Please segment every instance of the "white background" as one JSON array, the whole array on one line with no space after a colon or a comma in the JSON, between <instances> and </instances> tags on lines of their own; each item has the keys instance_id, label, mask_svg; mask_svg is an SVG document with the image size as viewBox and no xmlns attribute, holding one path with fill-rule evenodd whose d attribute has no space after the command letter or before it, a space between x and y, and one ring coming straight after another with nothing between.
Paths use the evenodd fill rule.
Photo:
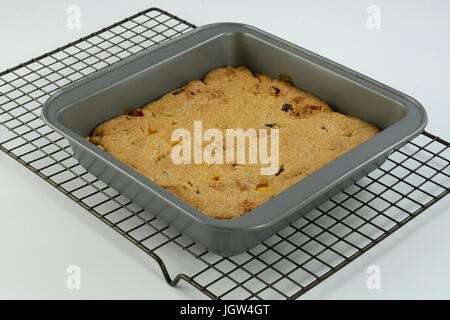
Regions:
<instances>
[{"instance_id":1,"label":"white background","mask_svg":"<svg viewBox=\"0 0 450 320\"><path fill-rule=\"evenodd\" d=\"M231 21L250 24L279 36L362 73L408 94L420 101L428 111L429 118L428 131L450 141L450 2L446 1L231 1L192 0L188 1L61 1L3 0L0 9L0 70L11 67L104 27L144 9L155 6L175 14L199 26L209 23ZM0 154L0 298L131 298L188 299L205 297L184 283L174 289L166 284L155 262L137 248L58 191L4 154ZM331 299L450 298L450 198L449 196L377 246L303 296L307 299ZM66 288L66 267L71 264L80 265L82 272L82 290L71 291ZM368 290L366 286L366 268L373 263L381 267L382 290ZM66 29L66 9L71 3L81 7L81 30ZM381 30L370 30L366 27L367 7L374 4L381 8Z\"/></svg>"}]
</instances>

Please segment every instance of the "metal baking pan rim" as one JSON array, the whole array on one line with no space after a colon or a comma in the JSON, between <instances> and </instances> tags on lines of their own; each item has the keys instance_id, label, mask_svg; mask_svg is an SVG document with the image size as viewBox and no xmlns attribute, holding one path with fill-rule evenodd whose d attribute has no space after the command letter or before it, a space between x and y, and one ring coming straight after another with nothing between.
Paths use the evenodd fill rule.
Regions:
<instances>
[{"instance_id":1,"label":"metal baking pan rim","mask_svg":"<svg viewBox=\"0 0 450 320\"><path fill-rule=\"evenodd\" d=\"M67 138L78 144L85 150L106 161L127 175L136 174L134 170L105 152L94 146L57 121L49 116L48 111L61 95L68 91L86 84L149 53L149 51L154 52L197 33L216 27L229 28L228 32L233 32L234 27L243 27L250 31L255 31L274 38L294 49L301 49L309 55L359 79L402 99L411 106L415 107L416 114L411 114L415 108L408 108L403 118L396 123L380 132L377 136L382 135L388 138L399 123L407 121L409 117L421 117L422 119L416 128L407 128L408 133L403 132L403 139L395 141L390 148L384 148L382 152L388 152L420 133L426 125L426 113L419 103L412 98L387 86L327 59L250 26L232 23L222 23L203 26L157 47L146 50L132 57L125 59L94 74L83 79L78 82L63 89L53 95L45 102L42 114L44 121L51 127ZM255 218L260 210L274 199L285 196L299 183L306 184L320 172L324 172L334 164L341 162L355 152L364 147L370 148L374 147L372 138L361 145L351 150L339 158L330 163L275 197L243 216L229 220L223 220L215 219L205 215L174 195L145 177L139 174L136 180L143 187L193 218L198 222L205 224L212 228L230 231L236 230L241 232L243 228L256 229L264 227L286 217L286 216L314 198L314 193L300 203L297 203L289 209L284 211L281 215L261 221L261 217L256 218L259 222L255 223ZM369 162L379 157L379 153L374 155L365 161ZM350 175L357 167L353 170L347 171L346 175Z\"/></svg>"}]
</instances>

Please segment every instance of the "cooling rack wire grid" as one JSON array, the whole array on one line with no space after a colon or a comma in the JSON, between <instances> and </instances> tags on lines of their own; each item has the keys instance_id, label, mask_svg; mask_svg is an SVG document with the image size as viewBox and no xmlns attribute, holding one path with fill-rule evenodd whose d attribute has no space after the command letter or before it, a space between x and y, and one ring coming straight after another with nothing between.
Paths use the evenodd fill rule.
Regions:
<instances>
[{"instance_id":1,"label":"cooling rack wire grid","mask_svg":"<svg viewBox=\"0 0 450 320\"><path fill-rule=\"evenodd\" d=\"M450 192L449 143L426 131L391 154L382 167L371 173L261 244L245 253L226 258L213 254L153 216L84 170L73 156L67 140L49 128L40 118L42 105L51 94L74 82L123 59L194 29L194 25L158 8L151 8L123 20L90 35L0 73L0 149L69 197L145 252L158 263L167 282L172 286L183 280L213 299L296 299L393 233Z\"/></svg>"}]
</instances>

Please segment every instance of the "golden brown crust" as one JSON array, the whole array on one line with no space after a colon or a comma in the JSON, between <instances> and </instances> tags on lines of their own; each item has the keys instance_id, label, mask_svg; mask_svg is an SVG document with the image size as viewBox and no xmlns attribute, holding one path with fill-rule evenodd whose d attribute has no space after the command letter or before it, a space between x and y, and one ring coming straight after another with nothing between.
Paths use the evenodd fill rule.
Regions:
<instances>
[{"instance_id":1,"label":"golden brown crust","mask_svg":"<svg viewBox=\"0 0 450 320\"><path fill-rule=\"evenodd\" d=\"M252 210L351 149L378 133L378 129L365 121L335 112L322 100L297 88L286 82L262 75L254 75L245 67L224 67L209 72L202 81L191 81L186 86L172 91L141 109L105 122L96 128L89 140L150 179L173 193L208 216L224 219L238 217ZM267 165L219 164L174 164L169 156L172 148L171 135L176 128L185 128L192 133L194 121L202 121L203 129L216 128L223 132L226 128L262 129L270 127L279 129L280 149L280 170L277 175L266 176L260 175L260 168Z\"/></svg>"}]
</instances>

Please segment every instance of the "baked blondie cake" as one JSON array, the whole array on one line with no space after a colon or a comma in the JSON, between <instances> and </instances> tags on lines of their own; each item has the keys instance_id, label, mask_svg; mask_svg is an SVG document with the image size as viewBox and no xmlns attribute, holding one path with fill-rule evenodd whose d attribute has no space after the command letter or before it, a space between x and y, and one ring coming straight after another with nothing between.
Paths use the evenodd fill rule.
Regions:
<instances>
[{"instance_id":1,"label":"baked blondie cake","mask_svg":"<svg viewBox=\"0 0 450 320\"><path fill-rule=\"evenodd\" d=\"M247 213L303 179L310 174L378 133L378 129L365 121L333 111L324 101L295 87L290 82L252 73L247 67L221 67L211 71L201 80L190 81L186 86L174 90L143 107L105 122L96 128L88 140L210 217L225 219L235 218ZM203 129L216 128L223 131L229 128L279 129L279 168L273 175L261 175L259 170L267 165L230 163L226 164L175 164L171 158L171 150L178 142L172 141L171 136L176 128L185 128L193 133L194 121L202 121Z\"/></svg>"}]
</instances>

